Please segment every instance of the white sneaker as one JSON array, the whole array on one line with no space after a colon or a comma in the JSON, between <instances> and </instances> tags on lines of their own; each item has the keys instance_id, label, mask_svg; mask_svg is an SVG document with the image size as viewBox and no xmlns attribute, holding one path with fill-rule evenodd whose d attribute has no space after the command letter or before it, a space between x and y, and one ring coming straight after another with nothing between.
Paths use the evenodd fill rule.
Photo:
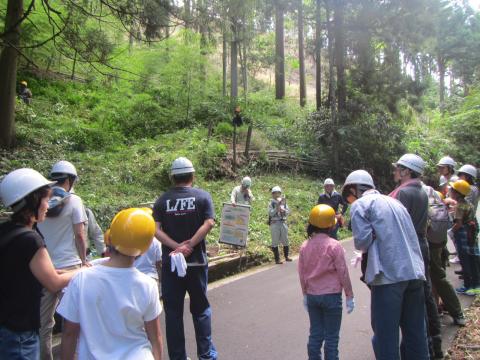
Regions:
<instances>
[{"instance_id":1,"label":"white sneaker","mask_svg":"<svg viewBox=\"0 0 480 360\"><path fill-rule=\"evenodd\" d=\"M460 258L459 260L458 256L454 257L454 258L449 260L449 262L453 264L457 264L460 263Z\"/></svg>"}]
</instances>

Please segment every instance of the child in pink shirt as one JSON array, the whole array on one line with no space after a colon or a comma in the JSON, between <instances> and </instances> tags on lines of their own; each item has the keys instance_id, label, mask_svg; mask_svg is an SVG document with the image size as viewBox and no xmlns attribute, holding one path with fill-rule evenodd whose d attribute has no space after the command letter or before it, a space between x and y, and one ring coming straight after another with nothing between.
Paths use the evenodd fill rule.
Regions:
<instances>
[{"instance_id":1,"label":"child in pink shirt","mask_svg":"<svg viewBox=\"0 0 480 360\"><path fill-rule=\"evenodd\" d=\"M345 292L347 313L351 313L355 305L352 287L344 255L344 250L338 241L327 235L336 224L335 211L328 205L322 204L316 206L311 210L307 229L308 239L301 245L298 267L300 282L304 299L304 305L308 311L310 322L310 333L308 343L308 359L320 359L323 344L325 359L338 359L338 345L342 314L342 288Z\"/></svg>"}]
</instances>

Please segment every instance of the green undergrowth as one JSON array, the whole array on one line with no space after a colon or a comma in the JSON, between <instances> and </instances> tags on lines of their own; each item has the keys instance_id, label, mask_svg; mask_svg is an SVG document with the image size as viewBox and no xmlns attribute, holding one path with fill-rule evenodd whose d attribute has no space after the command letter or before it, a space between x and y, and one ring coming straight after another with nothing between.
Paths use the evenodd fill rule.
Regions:
<instances>
[{"instance_id":1,"label":"green undergrowth","mask_svg":"<svg viewBox=\"0 0 480 360\"><path fill-rule=\"evenodd\" d=\"M212 137L208 140L206 127L198 127L127 141L115 130L110 131L99 122L88 119L89 111L82 112L78 108L61 102L50 104L38 102L33 106L28 108L19 103L17 129L20 141L14 151L0 153L0 164L4 173L20 167L31 167L46 175L54 162L65 158L75 164L79 173L79 180L74 189L95 212L102 228L106 229L114 214L122 208L145 205L153 202L164 191L170 187L169 170L172 161L179 156L189 157L194 163L197 170L196 185L209 191L213 197L217 219L219 220L223 202L229 201L231 191L247 173L253 177L253 191L256 199L253 205L250 227L248 253L269 255L270 232L267 223L267 208L270 197L270 188L276 184L283 188L292 212L289 218L289 237L295 252L305 238L305 228L310 208L315 204L322 187L320 180L297 174L282 172L263 174L261 168L255 168L255 162L242 169L236 180L217 173L225 165L230 130L226 123L219 123ZM258 131L253 140L254 146L260 149L268 146L268 138L265 133ZM219 238L219 222L208 237L209 245L215 245ZM240 138L245 137L246 127L239 130ZM340 237L348 237L348 231L341 230ZM83 140L84 147L80 146Z\"/></svg>"}]
</instances>

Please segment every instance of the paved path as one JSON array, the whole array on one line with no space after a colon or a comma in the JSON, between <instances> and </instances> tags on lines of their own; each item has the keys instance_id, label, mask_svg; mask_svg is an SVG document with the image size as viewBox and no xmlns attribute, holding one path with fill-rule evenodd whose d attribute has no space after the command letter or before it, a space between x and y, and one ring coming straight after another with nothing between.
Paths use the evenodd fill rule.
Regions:
<instances>
[{"instance_id":1,"label":"paved path","mask_svg":"<svg viewBox=\"0 0 480 360\"><path fill-rule=\"evenodd\" d=\"M308 334L308 317L303 307L301 294L296 267L297 261L281 265L269 266L244 274L211 284L208 294L213 310L213 338L221 360L301 360L307 358L306 346ZM345 360L369 360L374 359L370 341L372 333L370 326L370 298L368 288L359 280L360 270L349 267L356 301L356 308L352 314L348 314L344 311L340 336L340 359ZM192 359L196 359L194 332L187 299L185 309L185 322L188 354ZM444 349L448 348L455 334L457 327L453 325L450 317L445 315L443 319ZM346 250L347 262L353 255L353 240L342 242ZM458 287L459 281L453 274L454 266L448 269L450 280ZM471 297L461 296L461 300L464 306L468 306L472 301Z\"/></svg>"}]
</instances>

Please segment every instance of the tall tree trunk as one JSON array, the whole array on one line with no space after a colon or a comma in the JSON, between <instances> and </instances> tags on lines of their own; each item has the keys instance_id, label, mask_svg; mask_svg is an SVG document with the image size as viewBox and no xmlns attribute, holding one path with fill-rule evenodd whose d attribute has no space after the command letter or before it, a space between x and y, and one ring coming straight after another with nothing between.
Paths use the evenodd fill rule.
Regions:
<instances>
[{"instance_id":1,"label":"tall tree trunk","mask_svg":"<svg viewBox=\"0 0 480 360\"><path fill-rule=\"evenodd\" d=\"M318 110L322 107L321 100L321 78L322 80L321 71L321 55L322 41L321 10L321 0L316 0L316 14L315 19L316 17L315 28L315 49L316 71L316 109Z\"/></svg>"},{"instance_id":2,"label":"tall tree trunk","mask_svg":"<svg viewBox=\"0 0 480 360\"><path fill-rule=\"evenodd\" d=\"M343 114L346 108L346 91L345 68L345 45L344 22L344 0L334 0L335 14L335 58L337 70L337 90L338 112L339 116L343 119Z\"/></svg>"},{"instance_id":3,"label":"tall tree trunk","mask_svg":"<svg viewBox=\"0 0 480 360\"><path fill-rule=\"evenodd\" d=\"M449 79L450 77L449 86L449 96L451 96L455 94L456 87L455 80L455 75L452 68L450 68L449 73Z\"/></svg>"},{"instance_id":4,"label":"tall tree trunk","mask_svg":"<svg viewBox=\"0 0 480 360\"><path fill-rule=\"evenodd\" d=\"M298 30L299 64L300 100L299 101L301 107L304 107L306 104L306 89L305 66L304 41L304 17L303 4L303 0L299 0L298 7Z\"/></svg>"},{"instance_id":5,"label":"tall tree trunk","mask_svg":"<svg viewBox=\"0 0 480 360\"><path fill-rule=\"evenodd\" d=\"M246 104L246 101L248 89L247 62L246 47L245 42L239 44L239 51L241 68L242 80L243 90L245 101Z\"/></svg>"},{"instance_id":6,"label":"tall tree trunk","mask_svg":"<svg viewBox=\"0 0 480 360\"><path fill-rule=\"evenodd\" d=\"M445 62L444 58L440 55L438 55L437 60L438 65L439 85L439 106L442 113L443 113L444 109L445 97Z\"/></svg>"},{"instance_id":7,"label":"tall tree trunk","mask_svg":"<svg viewBox=\"0 0 480 360\"><path fill-rule=\"evenodd\" d=\"M77 50L75 49L73 61L71 76L71 80L74 80L75 76L76 65L77 59Z\"/></svg>"},{"instance_id":8,"label":"tall tree trunk","mask_svg":"<svg viewBox=\"0 0 480 360\"><path fill-rule=\"evenodd\" d=\"M336 110L335 95L335 77L334 66L335 62L334 53L334 35L332 26L331 13L331 7L330 0L325 0L326 8L326 24L327 28L328 48L329 70L328 90L327 105L332 111L332 109ZM333 119L333 113L332 116Z\"/></svg>"},{"instance_id":9,"label":"tall tree trunk","mask_svg":"<svg viewBox=\"0 0 480 360\"><path fill-rule=\"evenodd\" d=\"M469 95L470 91L469 87L469 83L465 75L462 78L463 96L466 97Z\"/></svg>"},{"instance_id":10,"label":"tall tree trunk","mask_svg":"<svg viewBox=\"0 0 480 360\"><path fill-rule=\"evenodd\" d=\"M237 41L238 39L236 23L232 23L232 31L231 54L231 69L230 73L231 79L231 87L230 92L231 102L234 107L237 100L238 94L238 59L237 53L238 45Z\"/></svg>"},{"instance_id":11,"label":"tall tree trunk","mask_svg":"<svg viewBox=\"0 0 480 360\"><path fill-rule=\"evenodd\" d=\"M227 56L228 58L227 50L228 52L227 43L227 36L226 31L227 30L223 29L222 40L222 96L225 97L227 96Z\"/></svg>"},{"instance_id":12,"label":"tall tree trunk","mask_svg":"<svg viewBox=\"0 0 480 360\"><path fill-rule=\"evenodd\" d=\"M284 12L283 5L280 0L275 0L275 41L276 45L275 50L275 87L276 99L283 99L285 96L285 65L284 42Z\"/></svg>"},{"instance_id":13,"label":"tall tree trunk","mask_svg":"<svg viewBox=\"0 0 480 360\"><path fill-rule=\"evenodd\" d=\"M200 37L200 51L201 57L202 63L201 61L200 79L202 91L204 95L205 91L207 77L207 71L206 67L207 59L207 48L208 44L207 35L208 37L207 30L208 32L207 25L208 21L205 0L200 0L197 2L198 8L198 17L197 17L199 25Z\"/></svg>"},{"instance_id":14,"label":"tall tree trunk","mask_svg":"<svg viewBox=\"0 0 480 360\"><path fill-rule=\"evenodd\" d=\"M11 29L4 37L5 46L2 51L0 57L0 148L8 148L14 145L15 133L15 103L17 75L17 67L18 53L16 49L20 43L20 26L19 24L12 29L11 28L20 21L23 14L23 0L9 0L7 6L7 11L5 21L5 31Z\"/></svg>"},{"instance_id":15,"label":"tall tree trunk","mask_svg":"<svg viewBox=\"0 0 480 360\"><path fill-rule=\"evenodd\" d=\"M134 29L133 20L131 26L130 24L129 35L129 44L128 48L129 54L131 54L134 42Z\"/></svg>"},{"instance_id":16,"label":"tall tree trunk","mask_svg":"<svg viewBox=\"0 0 480 360\"><path fill-rule=\"evenodd\" d=\"M326 20L328 43L329 72L328 93L327 105L330 109L330 113L332 126L332 156L334 175L338 177L339 175L339 138L338 127L339 127L335 97L335 82L334 60L335 62L334 53L334 36L331 17L331 5L330 0L325 0L326 8Z\"/></svg>"},{"instance_id":17,"label":"tall tree trunk","mask_svg":"<svg viewBox=\"0 0 480 360\"><path fill-rule=\"evenodd\" d=\"M184 2L184 6L185 20L184 18L185 24L185 28L189 29L191 24L190 25L191 19L191 1L189 0L185 0Z\"/></svg>"}]
</instances>

